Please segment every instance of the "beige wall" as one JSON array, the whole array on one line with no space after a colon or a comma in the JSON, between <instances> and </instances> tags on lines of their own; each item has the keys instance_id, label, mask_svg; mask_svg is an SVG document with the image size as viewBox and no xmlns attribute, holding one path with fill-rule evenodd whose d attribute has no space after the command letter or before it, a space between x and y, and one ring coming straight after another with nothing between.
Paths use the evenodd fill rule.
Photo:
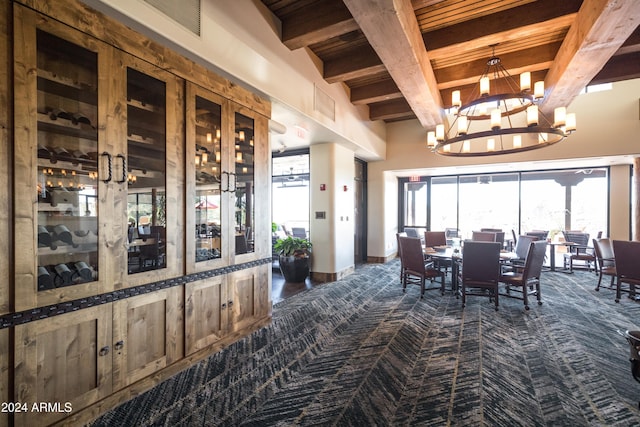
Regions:
<instances>
[{"instance_id":1,"label":"beige wall","mask_svg":"<svg viewBox=\"0 0 640 427\"><path fill-rule=\"evenodd\" d=\"M630 223L631 225L631 202L630 198L631 186L631 173L632 169L631 165L617 165L610 168L610 198L609 202L610 218L609 226L610 230L610 237L614 239L625 240L629 240L631 237Z\"/></svg>"},{"instance_id":2,"label":"beige wall","mask_svg":"<svg viewBox=\"0 0 640 427\"><path fill-rule=\"evenodd\" d=\"M524 153L491 157L464 159L435 155L426 148L426 132L416 120L387 124L387 160L369 163L369 223L368 255L374 257L386 257L396 252L395 235L397 228L397 213L390 210L388 206L397 206L397 188L389 184L390 176L415 174L434 175L464 173L466 167L482 167L481 171L504 170L552 169L559 167L558 161L574 159L585 159L594 165L605 166L619 164L611 168L610 193L610 233L613 238L629 239L630 184L629 167L633 158L640 155L640 113L639 109L640 79L614 84L613 90L580 95L567 110L578 113L578 131L564 141L547 148ZM377 216L370 213L383 211L388 214ZM614 161L609 156L618 156ZM385 230L382 236L378 230Z\"/></svg>"},{"instance_id":3,"label":"beige wall","mask_svg":"<svg viewBox=\"0 0 640 427\"><path fill-rule=\"evenodd\" d=\"M348 149L334 143L312 145L310 152L310 238L313 244L313 259L312 272L317 273L339 273L354 267L354 190L353 185L355 173L355 164L354 153ZM325 212L326 219L316 219L316 212ZM326 190L320 190L322 184Z\"/></svg>"}]
</instances>

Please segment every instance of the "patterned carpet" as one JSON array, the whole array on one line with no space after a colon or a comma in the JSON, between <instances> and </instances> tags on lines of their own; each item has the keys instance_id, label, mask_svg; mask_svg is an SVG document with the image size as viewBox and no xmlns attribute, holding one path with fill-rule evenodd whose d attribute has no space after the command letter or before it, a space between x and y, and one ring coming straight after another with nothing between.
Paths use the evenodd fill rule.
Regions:
<instances>
[{"instance_id":1,"label":"patterned carpet","mask_svg":"<svg viewBox=\"0 0 640 427\"><path fill-rule=\"evenodd\" d=\"M624 298L616 305L613 289L594 290L597 278L593 273L543 273L543 306L533 303L527 312L520 300L501 298L498 313L487 298L469 297L465 310L454 296L429 290L421 301L418 286L411 286L404 295L398 280L399 262L395 260L384 265L365 265L343 280L318 286L275 305L272 324L95 420L94 426L234 426L311 425L366 426L621 426L640 425L640 384L633 380L628 361L629 347L616 330L640 329L640 303Z\"/></svg>"}]
</instances>

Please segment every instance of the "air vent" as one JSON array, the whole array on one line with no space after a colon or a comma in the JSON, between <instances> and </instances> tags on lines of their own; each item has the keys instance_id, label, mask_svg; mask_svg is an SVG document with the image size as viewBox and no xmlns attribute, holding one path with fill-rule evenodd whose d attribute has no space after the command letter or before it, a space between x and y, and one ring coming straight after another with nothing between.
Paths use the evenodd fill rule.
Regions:
<instances>
[{"instance_id":1,"label":"air vent","mask_svg":"<svg viewBox=\"0 0 640 427\"><path fill-rule=\"evenodd\" d=\"M156 8L173 20L177 22L198 36L200 35L200 15L201 7L200 0L182 0L178 1L172 0L146 0L144 1Z\"/></svg>"},{"instance_id":2,"label":"air vent","mask_svg":"<svg viewBox=\"0 0 640 427\"><path fill-rule=\"evenodd\" d=\"M314 110L317 111L333 121L335 121L335 101L327 94L314 85L315 92L314 97Z\"/></svg>"}]
</instances>

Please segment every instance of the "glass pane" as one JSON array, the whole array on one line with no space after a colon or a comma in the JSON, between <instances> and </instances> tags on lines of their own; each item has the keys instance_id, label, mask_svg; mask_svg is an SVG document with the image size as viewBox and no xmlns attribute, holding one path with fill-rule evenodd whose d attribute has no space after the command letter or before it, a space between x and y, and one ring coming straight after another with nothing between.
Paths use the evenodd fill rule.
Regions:
<instances>
[{"instance_id":1,"label":"glass pane","mask_svg":"<svg viewBox=\"0 0 640 427\"><path fill-rule=\"evenodd\" d=\"M166 175L166 90L165 83L135 70L128 68L127 73L127 143L128 191L128 214L129 232L128 273L134 273L166 267Z\"/></svg>"},{"instance_id":2,"label":"glass pane","mask_svg":"<svg viewBox=\"0 0 640 427\"><path fill-rule=\"evenodd\" d=\"M565 203L566 187L561 184L562 177L571 177L575 171L541 171L537 172L523 172L521 185L522 199L521 233L524 234L531 231L539 230L548 232L548 237L553 238L565 228Z\"/></svg>"},{"instance_id":3,"label":"glass pane","mask_svg":"<svg viewBox=\"0 0 640 427\"><path fill-rule=\"evenodd\" d=\"M254 212L254 120L236 112L235 117L235 201L235 250L236 254L240 254L249 252L253 252Z\"/></svg>"},{"instance_id":4,"label":"glass pane","mask_svg":"<svg viewBox=\"0 0 640 427\"><path fill-rule=\"evenodd\" d=\"M98 280L98 222L97 199L98 195L97 174L98 145L97 140L97 54L45 32L37 31L37 50L38 182L37 186L38 198L38 289L43 290Z\"/></svg>"},{"instance_id":5,"label":"glass pane","mask_svg":"<svg viewBox=\"0 0 640 427\"><path fill-rule=\"evenodd\" d=\"M220 196L221 166L221 106L198 96L196 98L195 173L196 192L195 199L196 249L196 262L219 258L222 256L221 234L221 200Z\"/></svg>"},{"instance_id":6,"label":"glass pane","mask_svg":"<svg viewBox=\"0 0 640 427\"><path fill-rule=\"evenodd\" d=\"M404 184L405 216L404 221L405 227L426 227L427 223L427 182L408 182Z\"/></svg>"},{"instance_id":7,"label":"glass pane","mask_svg":"<svg viewBox=\"0 0 640 427\"><path fill-rule=\"evenodd\" d=\"M565 221L565 229L570 230L578 230L589 234L591 239L596 238L599 232L607 233L607 212L608 188L607 169L585 169L574 171L566 171L572 173L574 180L579 181L575 186L571 186L571 191L570 196L571 204L569 208L566 212Z\"/></svg>"},{"instance_id":8,"label":"glass pane","mask_svg":"<svg viewBox=\"0 0 640 427\"><path fill-rule=\"evenodd\" d=\"M518 174L497 174L493 175L479 175L461 176L459 189L460 193L459 211L461 239L471 239L473 231L479 231L484 228L502 230L507 238L511 235L511 230L518 230L518 199L519 195L518 180Z\"/></svg>"},{"instance_id":9,"label":"glass pane","mask_svg":"<svg viewBox=\"0 0 640 427\"><path fill-rule=\"evenodd\" d=\"M272 207L273 211L272 220L277 226L273 237L283 238L289 235L295 235L301 237L309 237L309 208L310 204L309 197L309 154L301 154L292 156L274 157L272 161Z\"/></svg>"},{"instance_id":10,"label":"glass pane","mask_svg":"<svg viewBox=\"0 0 640 427\"><path fill-rule=\"evenodd\" d=\"M430 227L432 231L444 231L448 229L457 229L457 177L433 177L431 183L431 223Z\"/></svg>"}]
</instances>

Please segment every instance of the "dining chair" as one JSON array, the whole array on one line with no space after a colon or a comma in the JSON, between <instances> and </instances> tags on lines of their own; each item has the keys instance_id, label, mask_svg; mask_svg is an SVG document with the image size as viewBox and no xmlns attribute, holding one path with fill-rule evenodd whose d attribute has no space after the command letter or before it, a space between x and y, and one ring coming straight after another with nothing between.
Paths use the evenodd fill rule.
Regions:
<instances>
[{"instance_id":1,"label":"dining chair","mask_svg":"<svg viewBox=\"0 0 640 427\"><path fill-rule=\"evenodd\" d=\"M569 246L569 252L564 254L564 267L565 269L569 268L570 272L573 272L574 264L575 261L583 262L589 271L591 270L592 263L597 274L596 259L594 249L588 246L589 240L589 233L565 231L564 234L565 241L573 243L573 245Z\"/></svg>"},{"instance_id":2,"label":"dining chair","mask_svg":"<svg viewBox=\"0 0 640 427\"><path fill-rule=\"evenodd\" d=\"M536 238L538 240L546 240L548 235L548 231L538 230L533 230L525 233L525 235L531 236Z\"/></svg>"},{"instance_id":3,"label":"dining chair","mask_svg":"<svg viewBox=\"0 0 640 427\"><path fill-rule=\"evenodd\" d=\"M424 242L426 247L447 246L447 241L446 232L442 231L424 231Z\"/></svg>"},{"instance_id":4,"label":"dining chair","mask_svg":"<svg viewBox=\"0 0 640 427\"><path fill-rule=\"evenodd\" d=\"M621 292L628 292L631 298L635 297L635 286L640 284L640 242L636 241L630 241L612 240L616 272L616 297L615 302L619 302L621 296ZM624 283L628 284L628 289L621 289Z\"/></svg>"},{"instance_id":5,"label":"dining chair","mask_svg":"<svg viewBox=\"0 0 640 427\"><path fill-rule=\"evenodd\" d=\"M494 232L480 231L473 231L472 234L472 241L497 242L496 241L496 233Z\"/></svg>"},{"instance_id":6,"label":"dining chair","mask_svg":"<svg viewBox=\"0 0 640 427\"><path fill-rule=\"evenodd\" d=\"M518 238L512 257L507 260L503 263L503 270L506 269L517 270L523 268L530 248L530 244L537 239L532 236L523 235Z\"/></svg>"},{"instance_id":7,"label":"dining chair","mask_svg":"<svg viewBox=\"0 0 640 427\"><path fill-rule=\"evenodd\" d=\"M410 228L408 227L404 229L404 230L408 237L412 237L417 238L415 237L420 237L419 234L418 230L415 228Z\"/></svg>"},{"instance_id":8,"label":"dining chair","mask_svg":"<svg viewBox=\"0 0 640 427\"><path fill-rule=\"evenodd\" d=\"M525 310L529 310L528 295L536 295L538 304L542 306L540 286L540 279L546 251L547 241L537 241L530 241L525 260L524 266L521 272L514 271L501 274L499 281L506 285L506 296L514 298L523 299ZM512 287L515 287L517 292L521 293L521 297L517 297L511 294Z\"/></svg>"},{"instance_id":9,"label":"dining chair","mask_svg":"<svg viewBox=\"0 0 640 427\"><path fill-rule=\"evenodd\" d=\"M446 231L425 231L424 236L424 241L425 247L447 246L447 240ZM444 274L446 275L448 271L448 268L452 266L452 262L451 259L435 258L435 256L432 260L436 268L440 270L444 270Z\"/></svg>"},{"instance_id":10,"label":"dining chair","mask_svg":"<svg viewBox=\"0 0 640 427\"><path fill-rule=\"evenodd\" d=\"M611 239L606 238L599 239L593 239L593 243L599 274L599 279L595 291L599 291L603 275L607 275L611 277L610 288L613 288L617 274L615 264L615 260L613 248Z\"/></svg>"},{"instance_id":11,"label":"dining chair","mask_svg":"<svg viewBox=\"0 0 640 427\"><path fill-rule=\"evenodd\" d=\"M461 276L458 281L461 285L462 305L463 309L466 304L466 297L471 295L478 296L487 296L494 299L495 309L497 312L499 305L498 285L500 276L500 244L497 242L473 241L466 241L463 248Z\"/></svg>"},{"instance_id":12,"label":"dining chair","mask_svg":"<svg viewBox=\"0 0 640 427\"><path fill-rule=\"evenodd\" d=\"M400 259L400 282L402 283L403 280L405 267L404 266L404 261L402 255L402 248L400 244L400 237L407 237L407 236L406 232L398 232L400 233L396 233L397 246L397 250L398 256Z\"/></svg>"},{"instance_id":13,"label":"dining chair","mask_svg":"<svg viewBox=\"0 0 640 427\"><path fill-rule=\"evenodd\" d=\"M407 284L420 284L420 297L422 299L426 290L439 289L444 296L445 288L445 274L439 270L432 268L430 264L425 263L421 241L419 238L398 236L402 262L404 269L402 280L403 292L406 292L406 288ZM440 284L439 288L433 287L426 288L426 279L432 281L440 277Z\"/></svg>"}]
</instances>

